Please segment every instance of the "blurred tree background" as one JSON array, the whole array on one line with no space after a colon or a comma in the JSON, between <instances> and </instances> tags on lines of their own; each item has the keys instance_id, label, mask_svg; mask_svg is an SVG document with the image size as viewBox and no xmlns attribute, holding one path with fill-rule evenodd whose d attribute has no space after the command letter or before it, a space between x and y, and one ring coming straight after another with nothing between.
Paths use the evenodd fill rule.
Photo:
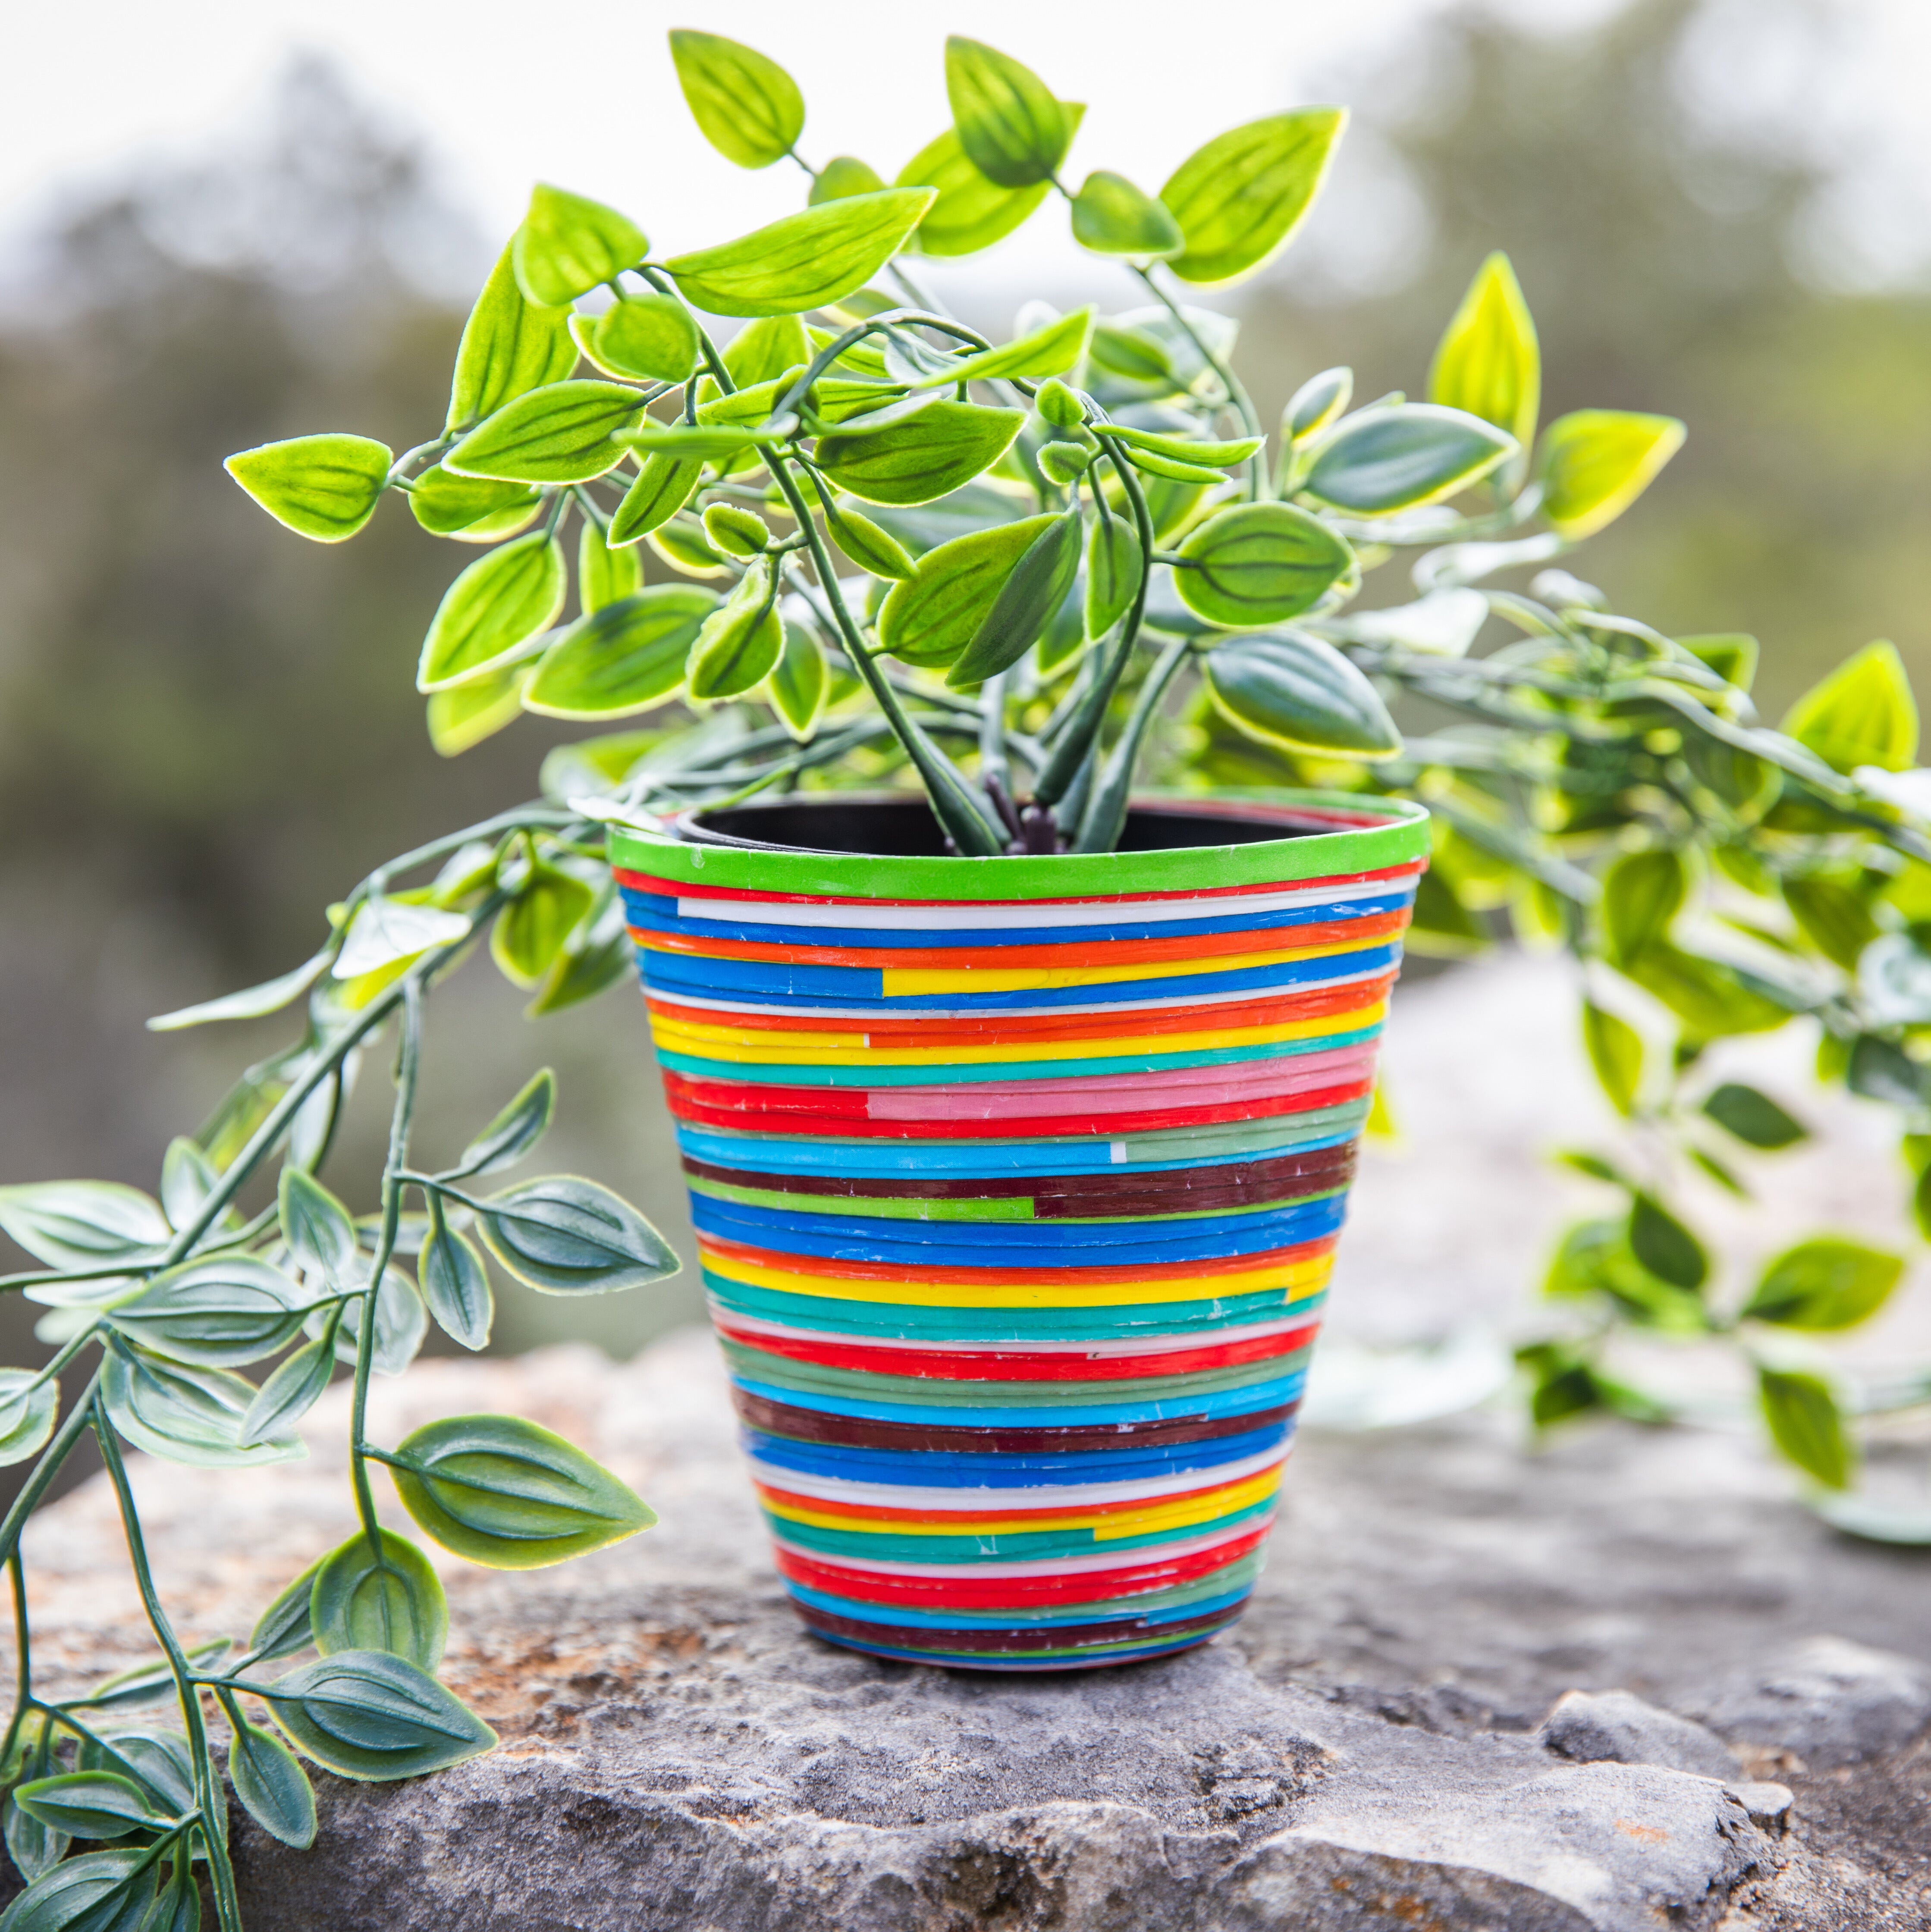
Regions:
<instances>
[{"instance_id":1,"label":"blurred tree background","mask_svg":"<svg viewBox=\"0 0 1931 1932\"><path fill-rule=\"evenodd\" d=\"M411 674L425 622L459 557L392 511L351 548L310 546L263 518L221 471L230 451L320 427L353 428L404 448L434 430L461 315L398 266L427 256L482 274L490 250L437 200L422 158L312 62L284 80L267 146L143 179L60 223L0 326L0 1176L17 1181L88 1174L152 1187L167 1138L196 1126L244 1062L280 1043L284 1022L157 1037L146 1016L284 970L313 950L321 907L386 856L532 792L545 730L530 719L452 764L430 750ZM1249 380L1273 410L1314 369L1351 362L1359 395L1423 388L1431 345L1473 268L1492 247L1509 250L1539 321L1546 364L1545 416L1586 404L1670 412L1691 424L1690 442L1635 514L1577 563L1626 608L1671 630L1753 629L1766 646L1759 689L1769 716L1852 646L1888 634L1917 672L1930 670L1931 303L1917 292L1832 293L1814 272L1830 188L1828 164L1774 121L1725 124L1686 104L1686 74L1722 83L1782 10L1641 0L1590 30L1557 36L1514 29L1485 12L1453 13L1335 89L1359 118L1324 224L1242 301ZM515 998L480 964L435 1004L422 1146L453 1152L542 1060L557 1066L563 1091L554 1164L599 1177L635 1198L689 1253L673 1144L657 1100L641 1017L619 998L527 1028ZM690 1274L661 1292L599 1303L503 1298L495 1346L511 1350L568 1333L626 1354L701 1306ZM341 1172L374 1171L386 1081L371 1068ZM0 1307L8 1360L29 1360L32 1309Z\"/></svg>"}]
</instances>

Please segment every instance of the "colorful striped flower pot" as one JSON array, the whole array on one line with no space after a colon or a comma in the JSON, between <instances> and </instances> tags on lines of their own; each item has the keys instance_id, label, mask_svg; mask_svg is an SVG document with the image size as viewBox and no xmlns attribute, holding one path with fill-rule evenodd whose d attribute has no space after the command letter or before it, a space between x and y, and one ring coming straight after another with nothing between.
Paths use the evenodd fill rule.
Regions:
<instances>
[{"instance_id":1,"label":"colorful striped flower pot","mask_svg":"<svg viewBox=\"0 0 1931 1932\"><path fill-rule=\"evenodd\" d=\"M830 1641L887 1657L972 1668L1052 1669L1119 1663L1200 1644L1239 1616L1260 1570L1371 1084L1377 1042L1428 838L1420 808L1337 795L1274 794L1262 802L1150 801L1136 807L1118 854L971 860L942 856L923 802L822 798L719 812L680 839L620 832L614 850L689 1185L707 1291L781 1576L806 1623Z\"/></svg>"}]
</instances>

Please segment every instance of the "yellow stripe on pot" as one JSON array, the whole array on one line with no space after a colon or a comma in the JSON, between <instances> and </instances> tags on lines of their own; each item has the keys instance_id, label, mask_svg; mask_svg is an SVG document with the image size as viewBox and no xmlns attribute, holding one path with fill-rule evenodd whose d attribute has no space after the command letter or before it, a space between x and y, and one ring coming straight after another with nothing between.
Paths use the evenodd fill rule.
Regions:
<instances>
[{"instance_id":1,"label":"yellow stripe on pot","mask_svg":"<svg viewBox=\"0 0 1931 1932\"><path fill-rule=\"evenodd\" d=\"M1317 947L1172 962L1144 962L1119 966L1030 969L971 969L953 970L880 968L883 997L896 998L965 993L1045 990L1236 972L1360 952L1386 945L1397 936L1391 934L1371 940L1356 938Z\"/></svg>"}]
</instances>

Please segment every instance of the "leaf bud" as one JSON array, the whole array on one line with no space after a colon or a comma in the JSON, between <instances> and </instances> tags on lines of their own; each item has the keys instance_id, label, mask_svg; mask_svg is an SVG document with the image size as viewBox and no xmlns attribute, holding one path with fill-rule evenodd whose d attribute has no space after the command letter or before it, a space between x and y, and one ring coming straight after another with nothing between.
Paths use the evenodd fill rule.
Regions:
<instances>
[{"instance_id":1,"label":"leaf bud","mask_svg":"<svg viewBox=\"0 0 1931 1932\"><path fill-rule=\"evenodd\" d=\"M768 547L771 533L762 519L750 509L726 502L714 502L704 509L702 520L706 536L716 550L743 559L757 556Z\"/></svg>"},{"instance_id":2,"label":"leaf bud","mask_svg":"<svg viewBox=\"0 0 1931 1932\"><path fill-rule=\"evenodd\" d=\"M1062 429L1082 427L1085 420L1085 406L1078 394L1056 377L1043 382L1035 399L1037 412L1047 423Z\"/></svg>"},{"instance_id":3,"label":"leaf bud","mask_svg":"<svg viewBox=\"0 0 1931 1932\"><path fill-rule=\"evenodd\" d=\"M1074 442L1055 441L1044 445L1038 452L1037 460L1042 473L1056 486L1066 487L1075 483L1085 472L1093 459L1089 452Z\"/></svg>"}]
</instances>

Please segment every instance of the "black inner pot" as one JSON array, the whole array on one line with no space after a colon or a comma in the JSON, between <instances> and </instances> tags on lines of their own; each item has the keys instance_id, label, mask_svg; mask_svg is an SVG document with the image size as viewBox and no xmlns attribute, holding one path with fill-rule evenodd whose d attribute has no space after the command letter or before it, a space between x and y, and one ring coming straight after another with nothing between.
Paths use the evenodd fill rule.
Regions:
<instances>
[{"instance_id":1,"label":"black inner pot","mask_svg":"<svg viewBox=\"0 0 1931 1932\"><path fill-rule=\"evenodd\" d=\"M704 843L771 847L880 856L943 856L946 850L943 834L927 802L922 797L880 798L822 794L806 800L786 798L698 814L680 822L685 836ZM1218 806L1203 802L1136 804L1129 812L1119 850L1130 852L1230 845L1332 832L1333 825L1299 817L1290 809L1229 801Z\"/></svg>"}]
</instances>

